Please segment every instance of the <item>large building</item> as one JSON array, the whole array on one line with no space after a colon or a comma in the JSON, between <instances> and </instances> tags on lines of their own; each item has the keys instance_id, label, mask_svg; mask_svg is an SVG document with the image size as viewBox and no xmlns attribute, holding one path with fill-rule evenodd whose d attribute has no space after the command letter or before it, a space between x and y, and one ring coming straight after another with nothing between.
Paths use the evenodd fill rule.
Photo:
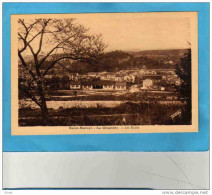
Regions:
<instances>
[{"instance_id":1,"label":"large building","mask_svg":"<svg viewBox=\"0 0 212 195\"><path fill-rule=\"evenodd\" d=\"M115 82L115 87L114 85L115 89L116 90L126 90L127 88L127 83L125 82Z\"/></svg>"},{"instance_id":2,"label":"large building","mask_svg":"<svg viewBox=\"0 0 212 195\"><path fill-rule=\"evenodd\" d=\"M102 81L103 80L99 80L95 81L86 81L79 83L81 82L75 81L71 81L70 88L72 90L80 90L78 89L87 90L97 90L95 91L101 90L105 91L122 90L126 90L127 88L127 83L125 82L118 82L106 80Z\"/></svg>"}]
</instances>

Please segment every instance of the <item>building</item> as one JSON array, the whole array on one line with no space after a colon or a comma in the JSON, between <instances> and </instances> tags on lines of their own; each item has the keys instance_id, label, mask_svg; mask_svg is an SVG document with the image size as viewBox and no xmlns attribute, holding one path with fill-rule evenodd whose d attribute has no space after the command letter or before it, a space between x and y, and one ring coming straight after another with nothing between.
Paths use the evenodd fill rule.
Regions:
<instances>
[{"instance_id":1,"label":"building","mask_svg":"<svg viewBox=\"0 0 212 195\"><path fill-rule=\"evenodd\" d=\"M112 81L102 81L103 89L106 90L113 90L114 88L114 82Z\"/></svg>"},{"instance_id":2,"label":"building","mask_svg":"<svg viewBox=\"0 0 212 195\"><path fill-rule=\"evenodd\" d=\"M81 83L78 81L71 81L70 84L70 89L73 90L80 90L81 88Z\"/></svg>"},{"instance_id":3,"label":"building","mask_svg":"<svg viewBox=\"0 0 212 195\"><path fill-rule=\"evenodd\" d=\"M127 88L127 83L125 82L115 82L115 90L126 90Z\"/></svg>"},{"instance_id":4,"label":"building","mask_svg":"<svg viewBox=\"0 0 212 195\"><path fill-rule=\"evenodd\" d=\"M86 81L82 83L82 89L85 90L92 90L93 88L92 82L90 81Z\"/></svg>"},{"instance_id":5,"label":"building","mask_svg":"<svg viewBox=\"0 0 212 195\"><path fill-rule=\"evenodd\" d=\"M115 76L115 81L121 82L124 81L124 77L119 74Z\"/></svg>"},{"instance_id":6,"label":"building","mask_svg":"<svg viewBox=\"0 0 212 195\"><path fill-rule=\"evenodd\" d=\"M79 76L79 74L77 73L68 73L69 79L72 80L78 80Z\"/></svg>"},{"instance_id":7,"label":"building","mask_svg":"<svg viewBox=\"0 0 212 195\"><path fill-rule=\"evenodd\" d=\"M124 81L129 82L130 82L134 83L135 81L135 76L133 75L127 75L125 76L124 77Z\"/></svg>"},{"instance_id":8,"label":"building","mask_svg":"<svg viewBox=\"0 0 212 195\"><path fill-rule=\"evenodd\" d=\"M118 82L106 80L100 80L96 81L86 81L82 83L82 89L85 90L101 90L105 91L122 90L126 90L127 88L127 83L125 82Z\"/></svg>"},{"instance_id":9,"label":"building","mask_svg":"<svg viewBox=\"0 0 212 195\"><path fill-rule=\"evenodd\" d=\"M116 74L117 73L107 73L106 76L108 80L115 80Z\"/></svg>"},{"instance_id":10,"label":"building","mask_svg":"<svg viewBox=\"0 0 212 195\"><path fill-rule=\"evenodd\" d=\"M107 75L107 73L103 73L101 74L100 75L100 79L103 80L108 80Z\"/></svg>"},{"instance_id":11,"label":"building","mask_svg":"<svg viewBox=\"0 0 212 195\"><path fill-rule=\"evenodd\" d=\"M100 80L96 81L87 81L83 82L82 87L83 90L114 90L114 81L103 80Z\"/></svg>"},{"instance_id":12,"label":"building","mask_svg":"<svg viewBox=\"0 0 212 195\"><path fill-rule=\"evenodd\" d=\"M153 80L149 79L145 79L144 81L143 79L143 85L142 89L147 89L153 86Z\"/></svg>"},{"instance_id":13,"label":"building","mask_svg":"<svg viewBox=\"0 0 212 195\"><path fill-rule=\"evenodd\" d=\"M132 93L139 92L141 88L140 86L140 89L138 85L133 85L129 88L129 92Z\"/></svg>"},{"instance_id":14,"label":"building","mask_svg":"<svg viewBox=\"0 0 212 195\"><path fill-rule=\"evenodd\" d=\"M85 90L92 90L93 89L93 85L87 82L86 82L82 84L82 89Z\"/></svg>"},{"instance_id":15,"label":"building","mask_svg":"<svg viewBox=\"0 0 212 195\"><path fill-rule=\"evenodd\" d=\"M161 91L165 91L166 87L167 86L161 86L160 89Z\"/></svg>"}]
</instances>

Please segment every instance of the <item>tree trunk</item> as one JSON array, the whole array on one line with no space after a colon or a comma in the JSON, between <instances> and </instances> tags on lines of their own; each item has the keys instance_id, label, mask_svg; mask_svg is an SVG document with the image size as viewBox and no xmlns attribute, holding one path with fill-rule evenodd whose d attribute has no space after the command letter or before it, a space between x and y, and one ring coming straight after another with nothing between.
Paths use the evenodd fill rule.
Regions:
<instances>
[{"instance_id":1,"label":"tree trunk","mask_svg":"<svg viewBox=\"0 0 212 195\"><path fill-rule=\"evenodd\" d=\"M43 123L45 126L48 125L48 111L46 103L46 101L44 93L43 86L41 82L39 82L38 85L38 89L40 97L41 103L41 107L40 105L41 110L41 114L43 121Z\"/></svg>"},{"instance_id":2,"label":"tree trunk","mask_svg":"<svg viewBox=\"0 0 212 195\"><path fill-rule=\"evenodd\" d=\"M41 97L41 111L43 122L45 126L48 125L48 111L45 98L43 94Z\"/></svg>"}]
</instances>

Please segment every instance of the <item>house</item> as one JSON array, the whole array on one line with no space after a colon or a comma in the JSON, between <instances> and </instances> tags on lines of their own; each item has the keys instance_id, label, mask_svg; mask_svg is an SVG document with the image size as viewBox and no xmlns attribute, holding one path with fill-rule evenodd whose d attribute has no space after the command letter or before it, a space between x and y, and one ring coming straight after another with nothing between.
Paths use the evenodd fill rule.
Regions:
<instances>
[{"instance_id":1,"label":"house","mask_svg":"<svg viewBox=\"0 0 212 195\"><path fill-rule=\"evenodd\" d=\"M132 93L139 92L140 90L139 86L137 85L133 85L129 88L129 92Z\"/></svg>"},{"instance_id":2,"label":"house","mask_svg":"<svg viewBox=\"0 0 212 195\"><path fill-rule=\"evenodd\" d=\"M124 77L124 81L129 82L130 82L134 83L135 81L135 76L133 75L127 75L125 76Z\"/></svg>"},{"instance_id":3,"label":"house","mask_svg":"<svg viewBox=\"0 0 212 195\"><path fill-rule=\"evenodd\" d=\"M68 75L70 80L78 80L79 76L79 74L77 73L69 73Z\"/></svg>"},{"instance_id":4,"label":"house","mask_svg":"<svg viewBox=\"0 0 212 195\"><path fill-rule=\"evenodd\" d=\"M126 90L127 89L126 82L115 82L115 90Z\"/></svg>"},{"instance_id":5,"label":"house","mask_svg":"<svg viewBox=\"0 0 212 195\"><path fill-rule=\"evenodd\" d=\"M77 90L81 89L81 83L78 81L71 81L70 84L70 89L73 90Z\"/></svg>"},{"instance_id":6,"label":"house","mask_svg":"<svg viewBox=\"0 0 212 195\"><path fill-rule=\"evenodd\" d=\"M143 79L143 85L142 89L147 89L153 86L153 80L149 79L145 79L144 81Z\"/></svg>"},{"instance_id":7,"label":"house","mask_svg":"<svg viewBox=\"0 0 212 195\"><path fill-rule=\"evenodd\" d=\"M116 81L120 82L124 80L124 77L120 75L116 75L115 77L115 81Z\"/></svg>"},{"instance_id":8,"label":"house","mask_svg":"<svg viewBox=\"0 0 212 195\"><path fill-rule=\"evenodd\" d=\"M165 91L166 87L165 89L165 86L161 86L160 89L161 91Z\"/></svg>"},{"instance_id":9,"label":"house","mask_svg":"<svg viewBox=\"0 0 212 195\"><path fill-rule=\"evenodd\" d=\"M117 82L106 80L99 80L95 81L87 81L83 82L82 87L83 90L101 90L105 91L120 90L126 90L127 88L127 83L125 82Z\"/></svg>"},{"instance_id":10,"label":"house","mask_svg":"<svg viewBox=\"0 0 212 195\"><path fill-rule=\"evenodd\" d=\"M93 87L92 83L87 81L88 82L83 82L82 85L82 89L85 90L92 90L93 88Z\"/></svg>"},{"instance_id":11,"label":"house","mask_svg":"<svg viewBox=\"0 0 212 195\"><path fill-rule=\"evenodd\" d=\"M140 75L144 75L145 74L145 70L140 70L138 71Z\"/></svg>"},{"instance_id":12,"label":"house","mask_svg":"<svg viewBox=\"0 0 212 195\"><path fill-rule=\"evenodd\" d=\"M100 74L100 79L103 80L107 80L108 78L107 77L107 73L102 74L104 73Z\"/></svg>"},{"instance_id":13,"label":"house","mask_svg":"<svg viewBox=\"0 0 212 195\"><path fill-rule=\"evenodd\" d=\"M112 81L102 81L103 89L106 90L113 90L114 88L114 82Z\"/></svg>"},{"instance_id":14,"label":"house","mask_svg":"<svg viewBox=\"0 0 212 195\"><path fill-rule=\"evenodd\" d=\"M106 80L115 81L116 75L116 73L105 72L104 74L100 74L100 79L102 80Z\"/></svg>"},{"instance_id":15,"label":"house","mask_svg":"<svg viewBox=\"0 0 212 195\"><path fill-rule=\"evenodd\" d=\"M114 81L102 80L98 80L96 81L91 81L83 82L82 87L82 89L87 90L114 90Z\"/></svg>"},{"instance_id":16,"label":"house","mask_svg":"<svg viewBox=\"0 0 212 195\"><path fill-rule=\"evenodd\" d=\"M108 80L115 81L116 73L106 73L105 75L105 79Z\"/></svg>"},{"instance_id":17,"label":"house","mask_svg":"<svg viewBox=\"0 0 212 195\"><path fill-rule=\"evenodd\" d=\"M143 81L143 85L142 89L154 88L158 88L158 86L162 79L162 76L158 75L144 75L146 76L142 76L141 78Z\"/></svg>"}]
</instances>

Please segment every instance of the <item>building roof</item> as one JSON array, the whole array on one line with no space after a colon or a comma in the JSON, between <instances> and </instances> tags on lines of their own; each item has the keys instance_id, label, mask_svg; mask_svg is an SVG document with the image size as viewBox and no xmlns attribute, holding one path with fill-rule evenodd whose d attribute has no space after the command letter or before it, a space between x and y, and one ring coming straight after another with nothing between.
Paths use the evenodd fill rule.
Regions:
<instances>
[{"instance_id":1,"label":"building roof","mask_svg":"<svg viewBox=\"0 0 212 195\"><path fill-rule=\"evenodd\" d=\"M115 82L115 86L126 86L126 82Z\"/></svg>"},{"instance_id":2,"label":"building roof","mask_svg":"<svg viewBox=\"0 0 212 195\"><path fill-rule=\"evenodd\" d=\"M70 85L80 85L82 83L79 81L70 81Z\"/></svg>"},{"instance_id":3,"label":"building roof","mask_svg":"<svg viewBox=\"0 0 212 195\"><path fill-rule=\"evenodd\" d=\"M97 81L85 81L84 80L83 85L89 86L94 85L114 85L114 81L104 80L99 80Z\"/></svg>"}]
</instances>

